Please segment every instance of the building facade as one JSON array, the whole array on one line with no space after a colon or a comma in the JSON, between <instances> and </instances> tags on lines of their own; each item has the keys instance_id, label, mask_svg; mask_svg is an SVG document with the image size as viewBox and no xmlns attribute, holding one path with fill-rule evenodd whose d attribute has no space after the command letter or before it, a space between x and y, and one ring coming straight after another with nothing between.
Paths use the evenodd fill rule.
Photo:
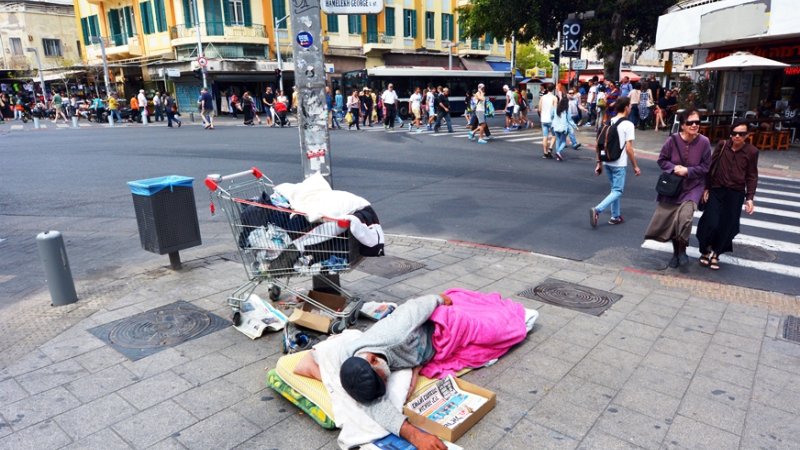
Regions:
<instances>
[{"instance_id":1,"label":"building facade","mask_svg":"<svg viewBox=\"0 0 800 450\"><path fill-rule=\"evenodd\" d=\"M193 106L201 85L198 75L198 31L208 63L206 70L209 86L223 105L225 96L232 92L241 95L245 89L257 96L267 85L278 85L278 51L281 55L280 74L288 91L293 84L292 37L288 0L74 0L76 25L80 33L80 43L86 64L93 67L101 64L102 43L111 68L113 89L126 91L126 95L141 88L174 90L180 104ZM377 15L322 15L323 46L329 83L336 88L344 72L380 66L415 66L450 67L463 70L491 70L491 63L505 63L507 71L510 47L489 37L478 40L459 39L457 8L466 0L385 0L385 10Z\"/></svg>"}]
</instances>

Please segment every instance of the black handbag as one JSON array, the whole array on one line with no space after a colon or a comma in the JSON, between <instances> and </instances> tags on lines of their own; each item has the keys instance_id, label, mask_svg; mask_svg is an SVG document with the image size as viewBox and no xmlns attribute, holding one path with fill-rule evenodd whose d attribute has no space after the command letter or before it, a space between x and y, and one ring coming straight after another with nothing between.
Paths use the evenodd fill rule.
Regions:
<instances>
[{"instance_id":1,"label":"black handbag","mask_svg":"<svg viewBox=\"0 0 800 450\"><path fill-rule=\"evenodd\" d=\"M672 173L662 172L659 176L655 189L658 194L667 197L676 197L681 193L684 177ZM682 153L678 150L682 165L685 165ZM678 147L674 140L675 140L674 134L671 138L674 145L673 150Z\"/></svg>"}]
</instances>

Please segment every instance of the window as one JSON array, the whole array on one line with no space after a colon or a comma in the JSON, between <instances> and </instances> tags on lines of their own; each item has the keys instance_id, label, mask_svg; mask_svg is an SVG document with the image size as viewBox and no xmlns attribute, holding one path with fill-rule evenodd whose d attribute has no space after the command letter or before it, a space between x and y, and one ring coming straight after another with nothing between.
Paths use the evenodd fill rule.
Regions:
<instances>
[{"instance_id":1,"label":"window","mask_svg":"<svg viewBox=\"0 0 800 450\"><path fill-rule=\"evenodd\" d=\"M273 17L279 20L283 18L287 15L286 10L285 0L272 0L273 12ZM290 20L287 18L281 22L278 26L279 29L287 29L287 22Z\"/></svg>"},{"instance_id":2,"label":"window","mask_svg":"<svg viewBox=\"0 0 800 450\"><path fill-rule=\"evenodd\" d=\"M142 26L144 34L153 34L155 31L153 20L152 10L149 1L139 3L141 16Z\"/></svg>"},{"instance_id":3,"label":"window","mask_svg":"<svg viewBox=\"0 0 800 450\"><path fill-rule=\"evenodd\" d=\"M127 6L122 9L124 31L125 29L128 37L132 37L136 34L134 25L133 8L129 6Z\"/></svg>"},{"instance_id":4,"label":"window","mask_svg":"<svg viewBox=\"0 0 800 450\"><path fill-rule=\"evenodd\" d=\"M158 32L163 32L167 31L167 23L165 9L164 0L153 0L153 4L155 11L155 15L156 27Z\"/></svg>"},{"instance_id":5,"label":"window","mask_svg":"<svg viewBox=\"0 0 800 450\"><path fill-rule=\"evenodd\" d=\"M361 34L362 30L361 21L361 15L348 15L348 34Z\"/></svg>"},{"instance_id":6,"label":"window","mask_svg":"<svg viewBox=\"0 0 800 450\"><path fill-rule=\"evenodd\" d=\"M435 17L435 12L425 12L425 31L426 29L425 35L426 39L435 39L435 27L434 23Z\"/></svg>"},{"instance_id":7,"label":"window","mask_svg":"<svg viewBox=\"0 0 800 450\"><path fill-rule=\"evenodd\" d=\"M404 9L403 11L404 25L403 23L404 33L404 37L409 38L415 38L417 34L417 18L415 10Z\"/></svg>"},{"instance_id":8,"label":"window","mask_svg":"<svg viewBox=\"0 0 800 450\"><path fill-rule=\"evenodd\" d=\"M184 15L185 27L188 28L195 26L195 19L196 21L195 12L195 0L182 0Z\"/></svg>"},{"instance_id":9,"label":"window","mask_svg":"<svg viewBox=\"0 0 800 450\"><path fill-rule=\"evenodd\" d=\"M327 28L328 32L333 33L338 33L339 31L339 17L338 15L328 14L327 17Z\"/></svg>"},{"instance_id":10,"label":"window","mask_svg":"<svg viewBox=\"0 0 800 450\"><path fill-rule=\"evenodd\" d=\"M222 1L225 7L224 12L224 24L227 26L235 25L240 26L251 26L252 24L250 0L214 0L217 1Z\"/></svg>"},{"instance_id":11,"label":"window","mask_svg":"<svg viewBox=\"0 0 800 450\"><path fill-rule=\"evenodd\" d=\"M42 43L44 50L44 55L47 57L62 57L61 44L60 39L47 39L42 39Z\"/></svg>"},{"instance_id":12,"label":"window","mask_svg":"<svg viewBox=\"0 0 800 450\"><path fill-rule=\"evenodd\" d=\"M84 45L92 45L93 43L91 37L100 37L99 28L99 23L97 15L90 16L81 18L81 25Z\"/></svg>"},{"instance_id":13,"label":"window","mask_svg":"<svg viewBox=\"0 0 800 450\"><path fill-rule=\"evenodd\" d=\"M10 46L12 55L17 56L23 55L23 50L21 42L21 38L15 38L13 37L9 39L9 41Z\"/></svg>"},{"instance_id":14,"label":"window","mask_svg":"<svg viewBox=\"0 0 800 450\"><path fill-rule=\"evenodd\" d=\"M242 0L229 0L230 7L231 23L235 25L240 25L244 24L244 9Z\"/></svg>"},{"instance_id":15,"label":"window","mask_svg":"<svg viewBox=\"0 0 800 450\"><path fill-rule=\"evenodd\" d=\"M385 7L385 32L386 36L395 36L395 9L392 7Z\"/></svg>"},{"instance_id":16,"label":"window","mask_svg":"<svg viewBox=\"0 0 800 450\"><path fill-rule=\"evenodd\" d=\"M453 15L444 13L442 15L442 41L452 41L454 36L454 30Z\"/></svg>"}]
</instances>

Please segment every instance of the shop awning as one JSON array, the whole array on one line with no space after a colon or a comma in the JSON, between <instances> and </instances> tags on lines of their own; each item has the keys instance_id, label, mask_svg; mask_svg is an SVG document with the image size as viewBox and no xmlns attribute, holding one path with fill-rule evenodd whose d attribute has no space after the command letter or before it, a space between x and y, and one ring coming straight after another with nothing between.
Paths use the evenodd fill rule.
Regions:
<instances>
[{"instance_id":1,"label":"shop awning","mask_svg":"<svg viewBox=\"0 0 800 450\"><path fill-rule=\"evenodd\" d=\"M593 77L597 76L599 81L604 81L604 76L602 73L596 74L586 74L582 73L578 79L582 82L586 82L593 78ZM621 77L625 77L625 76L629 77L630 81L635 82L639 81L641 78L639 75L631 71L627 71L623 70L621 73ZM614 81L619 81L618 79Z\"/></svg>"},{"instance_id":2,"label":"shop awning","mask_svg":"<svg viewBox=\"0 0 800 450\"><path fill-rule=\"evenodd\" d=\"M510 62L506 61L487 61L488 65L491 66L492 71L507 72L511 72L511 66ZM524 78L523 74L517 69L515 77L520 79Z\"/></svg>"}]
</instances>

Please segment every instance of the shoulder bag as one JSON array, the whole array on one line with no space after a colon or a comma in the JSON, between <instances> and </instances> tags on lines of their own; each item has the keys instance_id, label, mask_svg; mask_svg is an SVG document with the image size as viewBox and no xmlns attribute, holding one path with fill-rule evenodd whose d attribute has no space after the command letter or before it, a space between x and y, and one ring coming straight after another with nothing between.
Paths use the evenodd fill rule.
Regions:
<instances>
[{"instance_id":1,"label":"shoulder bag","mask_svg":"<svg viewBox=\"0 0 800 450\"><path fill-rule=\"evenodd\" d=\"M662 172L657 180L656 191L659 195L666 197L677 197L681 191L684 177L682 177L673 173ZM679 155L682 165L686 166L682 154L678 148ZM673 145L673 150L679 146L675 143L675 138L674 134L671 138Z\"/></svg>"}]
</instances>

